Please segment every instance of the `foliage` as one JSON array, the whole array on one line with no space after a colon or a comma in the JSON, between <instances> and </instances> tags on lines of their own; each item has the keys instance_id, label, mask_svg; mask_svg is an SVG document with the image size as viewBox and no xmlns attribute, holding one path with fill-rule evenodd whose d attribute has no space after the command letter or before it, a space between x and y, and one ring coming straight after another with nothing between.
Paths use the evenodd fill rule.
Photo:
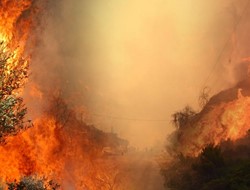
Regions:
<instances>
[{"instance_id":1,"label":"foliage","mask_svg":"<svg viewBox=\"0 0 250 190\"><path fill-rule=\"evenodd\" d=\"M23 119L26 113L26 109L23 104L23 99L20 97L18 97L18 92L23 85L28 74L27 73L28 65L25 59L15 60L15 55L8 52L6 45L2 42L0 45L0 138L2 141L4 137L9 135L13 135L25 127Z\"/></svg>"},{"instance_id":2,"label":"foliage","mask_svg":"<svg viewBox=\"0 0 250 190\"><path fill-rule=\"evenodd\" d=\"M8 188L8 190L55 190L59 188L59 185L53 182L54 181L50 181L47 183L46 184L44 179L37 179L33 177L23 177L19 182L15 181L7 184Z\"/></svg>"},{"instance_id":3,"label":"foliage","mask_svg":"<svg viewBox=\"0 0 250 190\"><path fill-rule=\"evenodd\" d=\"M172 121L174 125L175 126L179 129L183 128L184 127L190 122L192 118L196 113L191 107L187 106L184 109L173 114L172 115Z\"/></svg>"},{"instance_id":4,"label":"foliage","mask_svg":"<svg viewBox=\"0 0 250 190\"><path fill-rule=\"evenodd\" d=\"M201 174L205 181L211 179L218 177L220 177L222 174L221 168L223 168L224 164L224 159L222 156L220 148L218 146L214 146L211 144L204 148L198 158L198 163L197 163L193 165L193 169L197 171L200 175Z\"/></svg>"},{"instance_id":5,"label":"foliage","mask_svg":"<svg viewBox=\"0 0 250 190\"><path fill-rule=\"evenodd\" d=\"M23 103L23 99L19 96L23 86L28 76L28 60L21 58L17 58L20 57L16 55L17 52L11 50L4 42L0 42L0 142L3 142L7 136L14 135L29 126L23 121L27 111ZM33 177L25 177L18 181L14 181L7 184L8 190L56 190L59 186L51 181L48 182L44 179L37 179Z\"/></svg>"},{"instance_id":6,"label":"foliage","mask_svg":"<svg viewBox=\"0 0 250 190\"><path fill-rule=\"evenodd\" d=\"M182 156L177 158L169 165L162 167L161 171L165 179L165 186L174 190L191 190L195 189L206 190L245 190L250 189L250 157L238 157L242 149L235 147L226 147L232 149L225 151L222 145L223 151L222 151L220 146L209 145L204 148L198 157L186 157ZM229 157L229 152L231 153Z\"/></svg>"}]
</instances>

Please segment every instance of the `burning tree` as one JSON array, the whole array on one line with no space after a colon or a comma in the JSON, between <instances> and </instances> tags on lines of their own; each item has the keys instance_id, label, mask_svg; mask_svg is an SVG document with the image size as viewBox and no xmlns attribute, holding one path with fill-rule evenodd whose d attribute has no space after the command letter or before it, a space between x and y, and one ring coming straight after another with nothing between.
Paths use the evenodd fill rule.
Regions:
<instances>
[{"instance_id":1,"label":"burning tree","mask_svg":"<svg viewBox=\"0 0 250 190\"><path fill-rule=\"evenodd\" d=\"M28 126L24 120L27 110L21 97L23 87L28 77L29 58L24 55L26 43L32 21L31 16L33 11L32 7L33 3L31 0L17 1L9 0L11 1L1 0L0 3L0 141L3 142L8 137L19 134L19 132ZM58 186L52 183L48 183L41 179L37 179L32 177L24 177L19 181L9 182L6 187L2 187L2 189L17 190L28 189L39 190L56 189ZM13 173L10 174L14 176L8 176L10 180L16 175ZM4 149L4 145L1 145L1 149Z\"/></svg>"},{"instance_id":2,"label":"burning tree","mask_svg":"<svg viewBox=\"0 0 250 190\"><path fill-rule=\"evenodd\" d=\"M32 21L31 17L35 9L33 9L34 2L31 0L16 1L12 0L7 1L5 0L1 0L0 3L0 139L3 140L6 136L15 135L21 130L25 128L24 119L27 109L24 107L23 100L21 97L22 90L26 81L28 76L29 58L25 54L26 44L30 30L32 25Z\"/></svg>"},{"instance_id":3,"label":"burning tree","mask_svg":"<svg viewBox=\"0 0 250 190\"><path fill-rule=\"evenodd\" d=\"M6 50L7 46L3 41L0 44L0 137L2 140L6 136L17 134L21 130L24 128L24 117L26 113L26 109L23 104L23 99L18 96L18 92L22 86L24 81L27 77L27 73L28 65L24 59L20 58L19 60L15 60L15 54Z\"/></svg>"},{"instance_id":4,"label":"burning tree","mask_svg":"<svg viewBox=\"0 0 250 190\"><path fill-rule=\"evenodd\" d=\"M50 103L39 118L34 119L32 123L32 127L28 128L24 119L27 111L23 102L22 95L23 88L28 79L28 75L30 58L27 55L27 41L32 27L33 13L37 10L35 6L37 0L0 0L0 140L5 140L6 143L0 145L0 178L2 182L8 184L3 188L11 190L55 190L59 186L47 179L52 179L58 182L65 189L69 189L73 188L78 189L104 190L114 188L114 184L117 183L117 175L116 170L111 167L114 163L106 162L103 157L102 150L105 145L120 147L123 141L117 137L112 138L107 134L91 125L88 125L77 118L77 113L71 109L61 96L50 101L46 99L46 103ZM101 180L102 184L99 187L96 182ZM53 93L44 95L50 98Z\"/></svg>"}]
</instances>

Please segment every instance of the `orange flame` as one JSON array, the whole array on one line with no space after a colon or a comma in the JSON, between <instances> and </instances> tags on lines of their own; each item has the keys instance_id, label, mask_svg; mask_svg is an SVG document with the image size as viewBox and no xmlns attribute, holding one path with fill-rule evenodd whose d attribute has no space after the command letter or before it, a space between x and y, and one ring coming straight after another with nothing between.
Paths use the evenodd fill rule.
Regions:
<instances>
[{"instance_id":1,"label":"orange flame","mask_svg":"<svg viewBox=\"0 0 250 190\"><path fill-rule=\"evenodd\" d=\"M194 123L182 130L179 142L180 143L177 147L177 152L181 152L186 155L198 155L203 147L211 143L217 145L223 141L230 140L234 141L238 139L243 138L247 133L250 128L250 96L242 96L240 88L238 91L238 98L232 101L228 102L223 102L219 104L212 107L211 106L211 110L202 115L198 122Z\"/></svg>"},{"instance_id":2,"label":"orange flame","mask_svg":"<svg viewBox=\"0 0 250 190\"><path fill-rule=\"evenodd\" d=\"M99 154L102 147L93 141L95 137L91 137L86 128L82 128L83 123L79 122L75 117L71 118L71 126L67 128L62 125L65 125L56 118L55 113L51 114L44 114L44 116L34 121L34 126L15 136L7 137L6 144L0 146L0 179L8 182L14 180L19 180L22 176L35 175L52 179L61 184L63 189L88 189L95 190L108 189L107 185L111 179L110 175L107 175L107 167L111 164L105 163L102 159L97 160ZM24 58L28 38L30 34L32 21L31 17L32 7L32 0L0 0L0 42L2 45L1 53L8 57L6 67L4 67L4 78L11 78L12 71L19 70L21 76L18 76L19 89L24 86L28 70L29 62L29 58ZM34 84L31 94L42 99L43 95ZM12 95L20 96L20 91L15 90ZM106 180L100 180L104 175Z\"/></svg>"},{"instance_id":3,"label":"orange flame","mask_svg":"<svg viewBox=\"0 0 250 190\"><path fill-rule=\"evenodd\" d=\"M4 77L3 82L9 83L7 81L13 73L13 71L18 71L20 75L17 82L20 87L24 85L25 79L27 75L29 63L29 58L24 58L24 53L26 45L27 40L31 26L31 17L30 19L31 11L31 7L32 3L31 0L13 1L15 0L0 0L0 32L1 54L7 59L6 64L3 71ZM13 93L15 95L19 95L16 89Z\"/></svg>"},{"instance_id":4,"label":"orange flame","mask_svg":"<svg viewBox=\"0 0 250 190\"><path fill-rule=\"evenodd\" d=\"M31 0L14 1L12 0L1 0L0 5L0 40L6 43L13 48L17 48L17 52L23 53L23 52L25 45L29 32L31 20L29 19L22 18L20 17L24 17L24 11L28 11L31 6Z\"/></svg>"},{"instance_id":5,"label":"orange flame","mask_svg":"<svg viewBox=\"0 0 250 190\"><path fill-rule=\"evenodd\" d=\"M112 174L108 174L107 169L112 170L112 165L109 163L101 159L97 159L98 157L95 151L97 149L97 145L92 143L87 136L87 132L76 127L70 128L71 133L62 127L61 124L58 124L54 117L48 116L44 116L44 117L34 122L34 127L30 128L24 132L13 137L9 137L7 140L6 145L0 147L0 176L2 180L7 181L19 180L21 177L29 175L35 175L54 180L61 185L63 189L68 189L70 187L76 189L83 189L100 190L108 189L107 184L112 182ZM106 180L101 183L99 179L105 179ZM76 122L73 126L77 126Z\"/></svg>"}]
</instances>

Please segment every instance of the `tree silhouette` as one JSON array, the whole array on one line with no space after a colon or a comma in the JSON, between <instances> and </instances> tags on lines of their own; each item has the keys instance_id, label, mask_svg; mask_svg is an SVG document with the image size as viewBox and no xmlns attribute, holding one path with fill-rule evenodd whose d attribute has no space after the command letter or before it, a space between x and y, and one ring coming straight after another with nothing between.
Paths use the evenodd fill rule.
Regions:
<instances>
[{"instance_id":1,"label":"tree silhouette","mask_svg":"<svg viewBox=\"0 0 250 190\"><path fill-rule=\"evenodd\" d=\"M209 100L210 94L211 89L210 88L206 86L206 87L203 88L199 96L198 102L201 109L207 104Z\"/></svg>"},{"instance_id":2,"label":"tree silhouette","mask_svg":"<svg viewBox=\"0 0 250 190\"><path fill-rule=\"evenodd\" d=\"M191 120L191 119L196 113L191 107L187 106L182 110L177 112L176 111L173 115L172 113L172 122L177 129L180 129L186 126Z\"/></svg>"}]
</instances>

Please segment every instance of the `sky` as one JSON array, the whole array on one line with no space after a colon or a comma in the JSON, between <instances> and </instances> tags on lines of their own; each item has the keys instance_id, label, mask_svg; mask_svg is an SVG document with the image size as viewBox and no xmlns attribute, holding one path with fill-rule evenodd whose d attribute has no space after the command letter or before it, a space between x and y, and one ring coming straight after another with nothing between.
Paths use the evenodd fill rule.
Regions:
<instances>
[{"instance_id":1,"label":"sky","mask_svg":"<svg viewBox=\"0 0 250 190\"><path fill-rule=\"evenodd\" d=\"M198 101L199 94L205 86L209 86L213 94L234 84L237 78L234 72L235 65L241 62L242 58L248 57L247 41L241 36L246 36L247 32L242 30L248 23L248 12L244 12L248 0L232 0L210 1L188 0L179 1L165 0L106 0L60 1L56 0L50 3L41 35L41 43L37 48L38 50L33 59L33 80L40 81L43 87L47 86L54 87L55 81L60 80L66 99L74 99L74 106L83 107L87 120L99 128L108 131L113 131L123 138L129 140L132 146L142 148L162 145L173 130L171 123L171 114L187 105L193 106L195 110L199 110ZM35 64L43 60L43 65Z\"/></svg>"}]
</instances>

